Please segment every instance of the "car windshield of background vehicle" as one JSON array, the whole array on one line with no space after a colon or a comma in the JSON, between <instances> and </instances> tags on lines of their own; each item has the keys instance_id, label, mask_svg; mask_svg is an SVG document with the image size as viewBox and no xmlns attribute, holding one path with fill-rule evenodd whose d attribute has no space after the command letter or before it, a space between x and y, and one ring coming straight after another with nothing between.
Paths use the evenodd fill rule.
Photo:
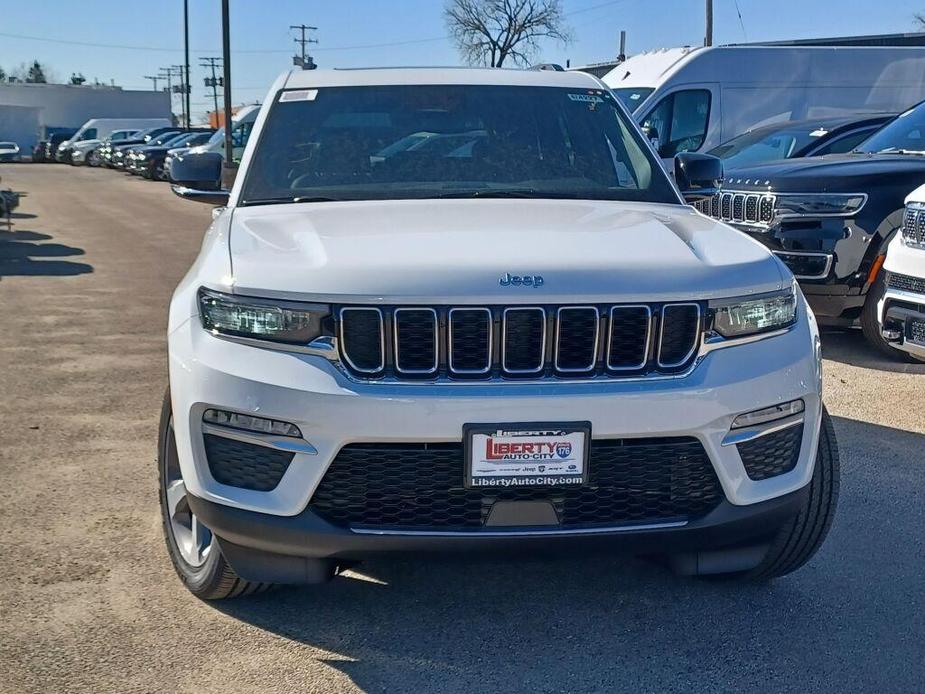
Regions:
<instances>
[{"instance_id":1,"label":"car windshield of background vehicle","mask_svg":"<svg viewBox=\"0 0 925 694\"><path fill-rule=\"evenodd\" d=\"M620 100L631 113L635 111L655 89L651 88L621 88L612 90L612 91Z\"/></svg>"},{"instance_id":2,"label":"car windshield of background vehicle","mask_svg":"<svg viewBox=\"0 0 925 694\"><path fill-rule=\"evenodd\" d=\"M739 136L707 152L724 160L724 165L728 170L769 161L789 158L796 152L817 140L819 136L810 134L819 130L814 127L802 129L792 129L762 128Z\"/></svg>"},{"instance_id":3,"label":"car windshield of background vehicle","mask_svg":"<svg viewBox=\"0 0 925 694\"><path fill-rule=\"evenodd\" d=\"M241 205L291 201L468 197L521 197L621 200L680 203L659 163L649 154L637 132L608 91L573 88L467 85L405 85L291 90L282 92L271 108L250 162L241 196Z\"/></svg>"},{"instance_id":4,"label":"car windshield of background vehicle","mask_svg":"<svg viewBox=\"0 0 925 694\"><path fill-rule=\"evenodd\" d=\"M921 104L900 115L861 144L856 151L867 153L925 154L925 104Z\"/></svg>"}]
</instances>

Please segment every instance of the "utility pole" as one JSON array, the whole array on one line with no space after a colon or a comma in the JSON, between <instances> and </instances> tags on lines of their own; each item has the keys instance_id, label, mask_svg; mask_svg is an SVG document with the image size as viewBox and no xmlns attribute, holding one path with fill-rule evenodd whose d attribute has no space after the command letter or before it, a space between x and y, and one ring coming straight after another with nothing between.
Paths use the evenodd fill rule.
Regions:
<instances>
[{"instance_id":1,"label":"utility pole","mask_svg":"<svg viewBox=\"0 0 925 694\"><path fill-rule=\"evenodd\" d=\"M299 29L301 33L300 37L293 40L300 45L300 56L293 57L293 63L305 69L315 69L315 64L311 56L306 53L306 45L312 43L318 43L316 39L306 38L306 31L317 31L317 27L302 24L298 25L290 25L289 29Z\"/></svg>"},{"instance_id":2,"label":"utility pole","mask_svg":"<svg viewBox=\"0 0 925 694\"><path fill-rule=\"evenodd\" d=\"M181 97L181 121L188 129L190 121L189 114L187 105L189 101L190 86L184 79L185 70L183 65L174 65L170 67L178 76L180 81L180 85L173 85L174 91L180 93Z\"/></svg>"},{"instance_id":3,"label":"utility pole","mask_svg":"<svg viewBox=\"0 0 925 694\"><path fill-rule=\"evenodd\" d=\"M222 77L216 77L216 71L217 63L222 59L215 57L202 57L199 59L205 62L199 63L201 67L211 68L211 78L205 78L205 87L212 87L212 92L214 107L214 112L217 124L218 116L218 102L217 87L224 86L224 81Z\"/></svg>"},{"instance_id":4,"label":"utility pole","mask_svg":"<svg viewBox=\"0 0 925 694\"><path fill-rule=\"evenodd\" d=\"M159 75L154 76L146 75L143 78L151 80L153 84L152 89L153 91L157 91L157 81L163 77Z\"/></svg>"},{"instance_id":5,"label":"utility pole","mask_svg":"<svg viewBox=\"0 0 925 694\"><path fill-rule=\"evenodd\" d=\"M231 190L236 175L237 165L233 159L233 152L231 107L232 101L231 90L230 29L229 6L229 0L222 0L222 40L223 62L224 98L224 139L225 155L222 170L222 189Z\"/></svg>"},{"instance_id":6,"label":"utility pole","mask_svg":"<svg viewBox=\"0 0 925 694\"><path fill-rule=\"evenodd\" d=\"M185 121L187 129L190 127L190 120L191 116L190 109L190 70L189 47L189 31L188 8L188 0L184 0L184 53L185 81L186 89L183 96L184 102L184 112L186 116Z\"/></svg>"},{"instance_id":7,"label":"utility pole","mask_svg":"<svg viewBox=\"0 0 925 694\"><path fill-rule=\"evenodd\" d=\"M713 45L713 0L706 0L706 6L705 10L706 16L706 22L704 46L708 47Z\"/></svg>"}]
</instances>

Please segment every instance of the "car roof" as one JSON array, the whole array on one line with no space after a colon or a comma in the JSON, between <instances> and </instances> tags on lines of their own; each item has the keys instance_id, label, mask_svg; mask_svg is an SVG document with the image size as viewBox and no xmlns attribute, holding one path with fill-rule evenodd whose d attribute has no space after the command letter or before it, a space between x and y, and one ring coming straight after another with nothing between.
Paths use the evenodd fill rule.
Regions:
<instances>
[{"instance_id":1,"label":"car roof","mask_svg":"<svg viewBox=\"0 0 925 694\"><path fill-rule=\"evenodd\" d=\"M363 68L312 70L292 70L282 76L282 88L316 88L342 86L372 86L395 85L481 85L542 86L584 88L601 88L600 83L591 75L576 71L506 69L488 68L410 67L406 68Z\"/></svg>"}]
</instances>

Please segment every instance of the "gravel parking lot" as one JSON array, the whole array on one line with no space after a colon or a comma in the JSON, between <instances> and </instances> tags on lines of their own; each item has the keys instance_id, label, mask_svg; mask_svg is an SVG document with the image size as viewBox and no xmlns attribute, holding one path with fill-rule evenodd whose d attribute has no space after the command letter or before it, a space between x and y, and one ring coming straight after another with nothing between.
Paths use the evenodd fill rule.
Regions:
<instances>
[{"instance_id":1,"label":"gravel parking lot","mask_svg":"<svg viewBox=\"0 0 925 694\"><path fill-rule=\"evenodd\" d=\"M884 362L852 331L825 334L827 400L841 446L843 483L839 514L827 545L811 564L791 577L760 586L680 579L644 561L602 557L582 561L520 564L374 563L322 587L284 590L218 605L200 602L183 590L167 559L160 533L155 462L157 416L166 381L164 330L170 293L191 262L210 217L208 207L175 199L166 186L102 170L49 165L0 165L4 185L26 193L10 233L0 229L0 691L44 692L536 691L541 692L656 691L921 691L925 680L925 406L925 366Z\"/></svg>"}]
</instances>

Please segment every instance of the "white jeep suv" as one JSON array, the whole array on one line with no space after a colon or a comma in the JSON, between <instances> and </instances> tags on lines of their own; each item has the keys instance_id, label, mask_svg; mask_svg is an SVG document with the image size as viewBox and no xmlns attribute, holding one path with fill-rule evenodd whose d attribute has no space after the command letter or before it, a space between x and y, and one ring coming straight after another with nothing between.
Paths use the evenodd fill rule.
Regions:
<instances>
[{"instance_id":1,"label":"white jeep suv","mask_svg":"<svg viewBox=\"0 0 925 694\"><path fill-rule=\"evenodd\" d=\"M718 159L688 153L675 160L677 188L619 102L598 79L579 72L454 69L294 71L279 78L262 106L231 192L196 190L191 182L217 180L218 159L175 163L175 193L220 205L193 267L174 293L169 316L169 392L163 408L159 463L164 526L170 557L187 588L203 598L233 597L276 583L316 583L367 557L403 554L519 552L624 552L663 556L680 573L776 577L797 569L821 546L834 513L838 484L838 450L821 398L820 347L816 323L789 271L760 244L684 204L713 192L722 174Z\"/></svg>"}]
</instances>

